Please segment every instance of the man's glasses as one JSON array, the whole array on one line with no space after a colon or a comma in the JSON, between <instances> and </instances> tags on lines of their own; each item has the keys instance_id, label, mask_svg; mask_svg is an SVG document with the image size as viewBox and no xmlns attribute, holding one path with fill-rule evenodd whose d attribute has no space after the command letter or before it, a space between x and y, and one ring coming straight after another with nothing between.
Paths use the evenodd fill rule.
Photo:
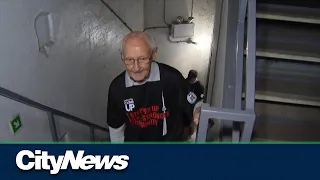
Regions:
<instances>
[{"instance_id":1,"label":"man's glasses","mask_svg":"<svg viewBox=\"0 0 320 180\"><path fill-rule=\"evenodd\" d=\"M136 62L135 61L139 62L137 63L141 65L149 63L150 59L151 58L141 57L136 59L132 58L128 58L123 60L126 65L132 65Z\"/></svg>"}]
</instances>

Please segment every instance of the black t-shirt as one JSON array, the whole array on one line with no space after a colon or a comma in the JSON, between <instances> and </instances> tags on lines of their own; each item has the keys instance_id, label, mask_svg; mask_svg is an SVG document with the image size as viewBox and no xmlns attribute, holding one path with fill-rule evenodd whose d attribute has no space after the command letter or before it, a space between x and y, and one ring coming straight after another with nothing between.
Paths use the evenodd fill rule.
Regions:
<instances>
[{"instance_id":1,"label":"black t-shirt","mask_svg":"<svg viewBox=\"0 0 320 180\"><path fill-rule=\"evenodd\" d=\"M125 137L124 141L182 141L183 129L184 126L191 124L192 120L192 105L187 101L188 85L182 75L179 71L165 64L157 63L159 68L160 76L160 81L146 82L145 84L136 86L126 87L125 82L125 71L113 80L109 88L107 118L108 125L112 128L119 128L124 124L126 125L124 133Z\"/></svg>"},{"instance_id":2,"label":"black t-shirt","mask_svg":"<svg viewBox=\"0 0 320 180\"><path fill-rule=\"evenodd\" d=\"M194 82L196 83L190 84L188 81L188 99L189 103L193 106L198 102L199 102L199 101L204 99L204 86L198 81Z\"/></svg>"}]
</instances>

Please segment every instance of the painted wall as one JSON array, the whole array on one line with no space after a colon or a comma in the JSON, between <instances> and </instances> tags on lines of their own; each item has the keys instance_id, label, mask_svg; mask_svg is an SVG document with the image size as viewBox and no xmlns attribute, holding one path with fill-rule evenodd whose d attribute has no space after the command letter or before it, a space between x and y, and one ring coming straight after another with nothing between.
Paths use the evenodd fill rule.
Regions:
<instances>
[{"instance_id":1,"label":"painted wall","mask_svg":"<svg viewBox=\"0 0 320 180\"><path fill-rule=\"evenodd\" d=\"M144 27L144 0L102 0L109 4L119 17L124 20L131 29L135 31L142 31Z\"/></svg>"},{"instance_id":2,"label":"painted wall","mask_svg":"<svg viewBox=\"0 0 320 180\"><path fill-rule=\"evenodd\" d=\"M101 125L106 126L106 110L108 87L111 81L123 68L120 58L119 48L122 37L129 32L119 20L98 0L28 0L28 4L23 0L0 0L0 52L1 56L0 63L0 86L8 89L41 103ZM0 109L1 119L0 124L1 130L0 141L47 141L51 139L46 113L29 108L6 99L0 98ZM34 20L38 13L43 11L52 12L54 24L55 45L50 49L48 58L38 52L37 42L34 27ZM90 136L88 128L77 126L65 120L59 120L60 134L64 134L68 130L70 137ZM24 126L16 136L10 135L8 123L16 113L21 113ZM133 9L132 11L142 12L141 5L140 9Z\"/></svg>"},{"instance_id":3,"label":"painted wall","mask_svg":"<svg viewBox=\"0 0 320 180\"><path fill-rule=\"evenodd\" d=\"M51 136L46 112L40 111L31 107L16 102L0 96L0 112L1 116L0 127L0 141L53 141ZM9 126L9 121L13 119L19 112L21 118L22 124L22 128L14 135Z\"/></svg>"},{"instance_id":4,"label":"painted wall","mask_svg":"<svg viewBox=\"0 0 320 180\"><path fill-rule=\"evenodd\" d=\"M211 51L211 47L214 24L215 10L214 12L215 1L201 0L195 0L194 3L193 12L195 27L195 32L194 41L198 43L197 45L193 45L184 43L170 43L168 40L168 29L152 29L147 31L154 39L156 44L158 47L158 54L157 61L168 64L180 70L185 77L186 77L190 69L196 69L199 73L199 78L205 85L207 77L207 73ZM144 14L145 19L144 23L145 27L164 26L164 0L146 0L144 4ZM187 19L191 14L192 0L167 0L165 10L166 21L170 22L176 19L177 16L181 16Z\"/></svg>"},{"instance_id":5,"label":"painted wall","mask_svg":"<svg viewBox=\"0 0 320 180\"><path fill-rule=\"evenodd\" d=\"M124 68L120 60L119 48L121 44L121 39L130 31L98 0L28 0L28 4L23 0L0 0L0 86L6 88L31 99L51 107L71 114L106 127L106 117L107 95L109 85L113 78L119 74ZM153 30L149 32L155 39L159 48L158 60L178 68L186 76L190 68L198 69L201 82L205 79L210 53L214 13L213 11L214 1L196 0L194 4L194 14L196 26L194 40L198 42L197 46L185 44L171 44L166 39L167 30ZM51 141L51 136L46 113L10 100L0 97L0 128L0 141ZM145 27L162 24L162 1L156 0L106 0L115 11L135 30L141 30ZM54 36L55 44L49 51L49 58L38 52L37 41L34 26L34 18L41 12L48 12L52 13L54 28ZM65 139L72 141L78 141L89 140L89 129L56 116L59 136L68 133ZM171 20L180 15L187 17L191 8L191 1L169 0L167 6L167 19ZM14 136L10 133L9 122L18 112L21 116L24 127ZM107 139L106 134L99 132L99 139Z\"/></svg>"}]
</instances>

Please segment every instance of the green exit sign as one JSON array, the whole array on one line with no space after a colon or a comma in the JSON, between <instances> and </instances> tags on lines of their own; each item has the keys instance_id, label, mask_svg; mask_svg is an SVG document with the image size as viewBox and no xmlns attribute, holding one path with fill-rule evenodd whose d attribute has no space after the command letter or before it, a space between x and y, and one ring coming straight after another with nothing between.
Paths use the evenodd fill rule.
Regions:
<instances>
[{"instance_id":1,"label":"green exit sign","mask_svg":"<svg viewBox=\"0 0 320 180\"><path fill-rule=\"evenodd\" d=\"M13 133L14 134L15 134L21 129L22 125L21 119L19 114L15 116L10 122L10 127Z\"/></svg>"}]
</instances>

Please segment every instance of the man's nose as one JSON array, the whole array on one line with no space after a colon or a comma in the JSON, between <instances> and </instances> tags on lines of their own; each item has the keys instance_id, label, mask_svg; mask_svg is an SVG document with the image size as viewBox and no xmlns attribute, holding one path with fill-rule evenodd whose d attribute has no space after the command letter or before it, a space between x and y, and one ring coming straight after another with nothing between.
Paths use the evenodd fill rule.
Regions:
<instances>
[{"instance_id":1,"label":"man's nose","mask_svg":"<svg viewBox=\"0 0 320 180\"><path fill-rule=\"evenodd\" d=\"M138 60L136 60L134 61L133 70L136 72L140 70L140 66L138 62Z\"/></svg>"}]
</instances>

